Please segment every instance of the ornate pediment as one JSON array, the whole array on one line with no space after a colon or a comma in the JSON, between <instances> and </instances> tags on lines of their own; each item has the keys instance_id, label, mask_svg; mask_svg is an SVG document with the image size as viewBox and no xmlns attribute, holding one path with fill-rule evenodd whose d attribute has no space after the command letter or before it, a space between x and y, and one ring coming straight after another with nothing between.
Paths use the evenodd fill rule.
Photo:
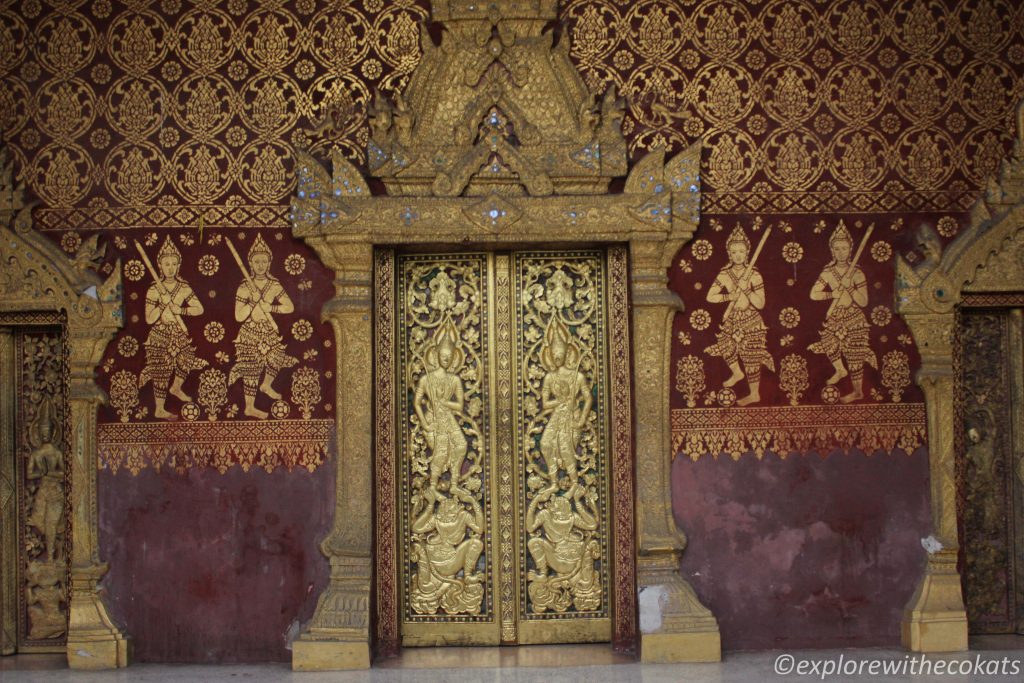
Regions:
<instances>
[{"instance_id":1,"label":"ornate pediment","mask_svg":"<svg viewBox=\"0 0 1024 683\"><path fill-rule=\"evenodd\" d=\"M371 109L371 135L366 153L371 174L382 179L390 194L419 196L510 195L592 194L606 191L610 178L626 175L626 144L620 128L624 105L612 88L601 97L590 94L570 60L567 34L557 40L548 25L558 17L555 0L477 2L461 0L433 2L432 18L442 26L440 44L435 44L425 25L421 30L422 57L405 91L390 102L378 93Z\"/></svg>"},{"instance_id":2,"label":"ornate pediment","mask_svg":"<svg viewBox=\"0 0 1024 683\"><path fill-rule=\"evenodd\" d=\"M24 201L24 188L14 181L13 169L5 150L0 149L0 265L0 312L29 311L66 311L69 325L109 328L111 333L122 325L120 264L105 282L92 270L102 258L104 249L98 246L98 235L84 241L73 258L68 258L60 248L33 228L32 217L33 203Z\"/></svg>"},{"instance_id":3,"label":"ornate pediment","mask_svg":"<svg viewBox=\"0 0 1024 683\"><path fill-rule=\"evenodd\" d=\"M964 292L1024 292L1024 100L1017 107L1017 140L1011 155L1001 162L997 178L990 179L983 197L978 198L970 211L970 224L943 250L939 237L930 226L922 226L917 237L925 259L913 266L900 257L897 263L897 309L905 315L919 315L950 312L960 301Z\"/></svg>"}]
</instances>

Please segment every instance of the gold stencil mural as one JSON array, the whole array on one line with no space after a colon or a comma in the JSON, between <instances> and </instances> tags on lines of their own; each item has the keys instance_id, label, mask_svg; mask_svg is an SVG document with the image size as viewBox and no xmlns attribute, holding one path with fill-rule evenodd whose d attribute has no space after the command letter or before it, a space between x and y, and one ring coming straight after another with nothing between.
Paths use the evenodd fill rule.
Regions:
<instances>
[{"instance_id":1,"label":"gold stencil mural","mask_svg":"<svg viewBox=\"0 0 1024 683\"><path fill-rule=\"evenodd\" d=\"M1010 146L1010 109L1024 91L1019 73L1024 60L1020 8L1009 0L917 0L820 3L804 0L696 2L692 0L566 0L558 9L571 42L569 52L591 93L602 94L613 84L627 106L621 122L631 156L662 146L680 150L700 137L707 146L704 213L964 210ZM210 226L284 227L295 143L322 150L336 144L352 160L363 161L378 90L389 95L401 90L421 56L427 2L367 0L361 3L145 0L75 1L7 0L0 5L0 126L32 191L43 200L42 228L187 227L198 218L193 206L208 205ZM376 109L377 118L396 115Z\"/></svg>"}]
</instances>

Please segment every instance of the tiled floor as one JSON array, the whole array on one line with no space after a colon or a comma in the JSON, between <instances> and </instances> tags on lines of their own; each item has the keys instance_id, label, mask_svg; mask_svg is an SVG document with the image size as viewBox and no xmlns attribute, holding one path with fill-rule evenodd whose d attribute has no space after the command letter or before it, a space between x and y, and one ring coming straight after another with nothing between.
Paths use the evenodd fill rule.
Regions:
<instances>
[{"instance_id":1,"label":"tiled floor","mask_svg":"<svg viewBox=\"0 0 1024 683\"><path fill-rule=\"evenodd\" d=\"M791 652L727 653L723 662L710 664L672 665L642 665L611 652L606 646L536 646L513 648L466 648L406 649L400 658L380 662L369 672L293 673L286 664L231 665L213 666L138 664L117 672L68 672L60 656L28 655L0 658L0 681L7 683L34 681L84 683L130 682L157 683L168 681L254 683L289 681L297 683L416 683L432 681L512 683L542 681L579 681L587 683L616 683L623 681L665 682L688 681L703 683L762 681L1024 681L1024 651L1021 637L973 639L971 652L948 655L930 655L924 659L932 673L912 675L921 665L921 658L896 649L810 650ZM942 666L1000 668L1008 675L936 673L940 661ZM906 673L867 675L872 660L903 668ZM801 661L808 670L803 676L794 671L784 676L786 667L796 667ZM822 675L827 666L846 670ZM866 675L847 675L858 668ZM809 669L817 663L818 669L812 674Z\"/></svg>"}]
</instances>

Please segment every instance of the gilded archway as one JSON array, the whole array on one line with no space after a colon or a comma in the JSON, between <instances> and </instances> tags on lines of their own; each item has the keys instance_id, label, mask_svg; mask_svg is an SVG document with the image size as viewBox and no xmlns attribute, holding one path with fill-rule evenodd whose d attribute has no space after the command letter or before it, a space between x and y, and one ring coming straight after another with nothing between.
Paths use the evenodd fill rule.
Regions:
<instances>
[{"instance_id":1,"label":"gilded archway","mask_svg":"<svg viewBox=\"0 0 1024 683\"><path fill-rule=\"evenodd\" d=\"M110 339L122 325L120 263L104 282L89 267L102 256L94 240L86 241L72 261L59 248L33 228L32 203L24 201L22 187L15 186L11 165L0 157L0 322L31 322L36 315L61 320L69 368L70 447L71 523L69 620L67 634L67 659L71 668L96 669L124 667L128 663L127 640L108 615L97 586L108 567L100 558L98 543L96 409L107 398L94 381L94 372Z\"/></svg>"},{"instance_id":2,"label":"gilded archway","mask_svg":"<svg viewBox=\"0 0 1024 683\"><path fill-rule=\"evenodd\" d=\"M683 305L667 287L667 271L677 250L694 234L700 216L699 144L666 161L663 152L651 153L628 170L621 121L623 104L614 91L592 98L569 60L567 36L556 43L547 25L557 17L555 0L532 2L433 2L432 15L444 27L440 46L422 32L423 57L404 93L392 103L378 98L373 108L368 153L370 175L382 180L388 195L373 195L365 177L336 150L331 173L309 154L298 153L298 189L292 207L293 228L335 272L335 296L322 311L337 337L337 484L333 529L320 546L331 563L331 576L309 624L292 648L294 669L364 668L370 665L372 640L389 642L387 591L374 584L373 501L378 462L387 454L374 452L389 436L374 423L372 396L375 388L374 327L374 248L415 244L483 249L536 245L607 245L622 254L624 276L610 296L631 299L630 341L615 356L633 378L632 401L626 386L621 398L626 417L615 429L618 450L635 452L635 467L624 470L618 492L630 509L623 528L636 527L636 541L618 549L622 628L639 632L641 656L645 661L704 661L720 659L718 623L679 573L679 557L688 542L672 517L669 472L671 457L669 407L670 354L673 317ZM610 180L628 173L622 192L608 193ZM636 615L638 590L653 613ZM377 613L377 633L371 634L371 613Z\"/></svg>"},{"instance_id":3,"label":"gilded archway","mask_svg":"<svg viewBox=\"0 0 1024 683\"><path fill-rule=\"evenodd\" d=\"M923 362L916 378L926 397L930 468L933 535L924 543L927 553L926 571L904 613L902 628L903 645L914 652L962 651L968 647L968 626L957 565L958 549L955 470L956 392L954 365L957 308L971 295L1020 293L1024 288L1024 105L1017 110L1018 138L1012 155L1002 162L998 175L971 209L969 227L943 250L937 234L927 225L920 230L918 242L925 259L913 266L901 258L897 261L896 306L914 335Z\"/></svg>"}]
</instances>

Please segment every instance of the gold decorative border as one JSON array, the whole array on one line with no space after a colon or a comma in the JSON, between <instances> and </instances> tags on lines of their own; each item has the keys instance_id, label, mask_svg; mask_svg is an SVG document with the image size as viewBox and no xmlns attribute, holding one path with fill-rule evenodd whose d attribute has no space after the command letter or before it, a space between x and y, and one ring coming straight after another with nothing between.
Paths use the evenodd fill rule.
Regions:
<instances>
[{"instance_id":1,"label":"gold decorative border","mask_svg":"<svg viewBox=\"0 0 1024 683\"><path fill-rule=\"evenodd\" d=\"M816 451L824 455L836 448L861 450L868 454L899 449L909 453L926 443L925 403L902 403L898 404L874 404L678 409L672 411L672 453L688 456L695 461L704 455L728 455L737 460L746 453L752 452L759 460L768 451L785 458L788 454Z\"/></svg>"},{"instance_id":2,"label":"gold decorative border","mask_svg":"<svg viewBox=\"0 0 1024 683\"><path fill-rule=\"evenodd\" d=\"M149 467L157 471L167 468L183 473L190 468L211 467L223 474L236 465L246 472L255 467L269 472L282 467L290 471L299 466L312 472L329 458L328 446L334 430L334 421L326 419L308 420L244 420L213 422L181 422L111 423L97 425L98 466L116 474L123 469L134 475Z\"/></svg>"},{"instance_id":3,"label":"gold decorative border","mask_svg":"<svg viewBox=\"0 0 1024 683\"><path fill-rule=\"evenodd\" d=\"M394 374L394 305L395 253L392 249L377 250L375 275L376 291L375 313L376 337L375 341L376 433L375 453L376 509L376 621L377 655L388 657L397 655L400 649L400 636L398 628L399 601L396 556L395 420L394 407L395 393Z\"/></svg>"},{"instance_id":4,"label":"gold decorative border","mask_svg":"<svg viewBox=\"0 0 1024 683\"><path fill-rule=\"evenodd\" d=\"M610 443L612 451L611 468L613 531L613 579L612 642L615 649L621 652L635 652L637 643L637 618L635 550L633 424L631 385L631 360L629 330L629 282L627 249L622 246L615 246L608 249L608 291L607 295L609 338L610 415L611 421Z\"/></svg>"},{"instance_id":5,"label":"gold decorative border","mask_svg":"<svg viewBox=\"0 0 1024 683\"><path fill-rule=\"evenodd\" d=\"M497 456L497 480L499 516L498 560L501 568L499 589L501 636L502 642L514 644L518 638L516 580L515 523L517 518L515 497L516 489L516 463L511 432L507 429L492 430L497 437L495 452ZM492 318L495 326L495 369L496 407L494 411L495 420L498 425L511 425L513 420L512 389L513 361L512 357L511 270L511 257L506 254L496 254L491 271L495 280L493 301L495 308Z\"/></svg>"}]
</instances>

